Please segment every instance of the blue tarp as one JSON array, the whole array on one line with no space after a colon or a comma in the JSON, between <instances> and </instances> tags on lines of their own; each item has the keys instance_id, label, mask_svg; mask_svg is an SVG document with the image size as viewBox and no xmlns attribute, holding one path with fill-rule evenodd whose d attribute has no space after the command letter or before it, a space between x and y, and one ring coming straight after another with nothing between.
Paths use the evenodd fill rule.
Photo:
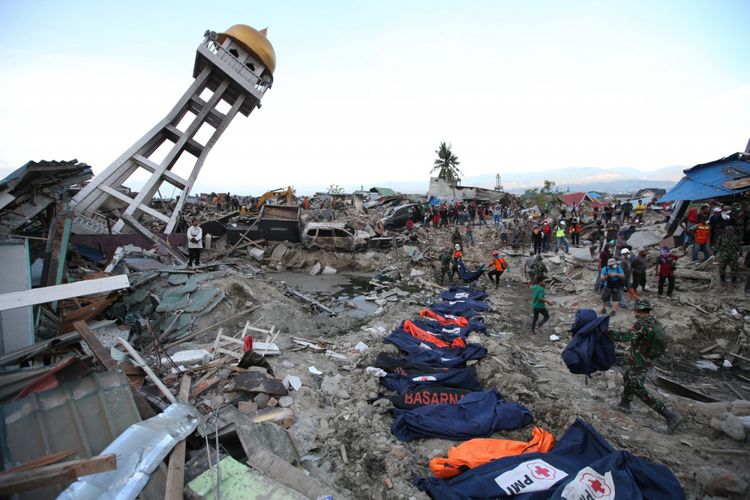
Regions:
<instances>
[{"instance_id":1,"label":"blue tarp","mask_svg":"<svg viewBox=\"0 0 750 500\"><path fill-rule=\"evenodd\" d=\"M684 499L685 497L680 484L670 469L663 465L649 462L622 451L615 450L605 439L586 423L579 419L574 422L557 442L553 450L547 453L531 453L497 459L467 471L458 476L445 480L433 477L417 479L417 486L428 493L432 498L449 499L473 499L512 496L520 500L556 498L647 499L665 498Z\"/></svg>"},{"instance_id":2,"label":"blue tarp","mask_svg":"<svg viewBox=\"0 0 750 500\"><path fill-rule=\"evenodd\" d=\"M696 166L684 171L685 176L668 192L660 198L658 202L669 202L685 200L701 200L734 195L750 190L750 155L742 153L736 153L725 158L712 162ZM748 182L737 182L744 179ZM737 181L736 186L730 184Z\"/></svg>"}]
</instances>

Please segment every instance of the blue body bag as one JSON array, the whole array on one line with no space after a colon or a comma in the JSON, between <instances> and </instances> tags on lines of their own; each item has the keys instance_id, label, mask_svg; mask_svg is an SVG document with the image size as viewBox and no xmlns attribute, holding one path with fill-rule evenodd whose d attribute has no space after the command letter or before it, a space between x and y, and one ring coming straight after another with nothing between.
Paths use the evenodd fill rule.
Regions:
<instances>
[{"instance_id":1,"label":"blue body bag","mask_svg":"<svg viewBox=\"0 0 750 500\"><path fill-rule=\"evenodd\" d=\"M561 354L563 360L571 373L589 375L594 372L608 370L615 363L615 351L614 342L606 333L609 327L609 316L597 316L596 312L590 309L581 309L576 312L575 320L571 329L574 335Z\"/></svg>"},{"instance_id":2,"label":"blue body bag","mask_svg":"<svg viewBox=\"0 0 750 500\"><path fill-rule=\"evenodd\" d=\"M393 409L396 419L390 430L400 441L409 441L420 438L436 437L451 440L463 440L491 435L494 431L504 429L516 429L529 424L533 420L530 411L519 404L506 402L494 391L471 392L459 400L457 404L441 404L426 406L410 410Z\"/></svg>"}]
</instances>

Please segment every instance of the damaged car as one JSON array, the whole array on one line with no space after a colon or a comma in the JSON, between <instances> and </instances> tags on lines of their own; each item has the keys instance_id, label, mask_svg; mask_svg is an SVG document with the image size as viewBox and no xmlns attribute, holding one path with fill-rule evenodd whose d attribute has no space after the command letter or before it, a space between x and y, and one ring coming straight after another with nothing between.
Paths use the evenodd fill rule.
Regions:
<instances>
[{"instance_id":1,"label":"damaged car","mask_svg":"<svg viewBox=\"0 0 750 500\"><path fill-rule=\"evenodd\" d=\"M369 233L352 228L344 223L326 222L310 222L304 227L302 238L302 243L305 248L312 249L354 251L368 247L370 238L371 237Z\"/></svg>"},{"instance_id":2,"label":"damaged car","mask_svg":"<svg viewBox=\"0 0 750 500\"><path fill-rule=\"evenodd\" d=\"M386 229L396 229L404 227L409 219L411 218L414 223L421 222L423 217L421 206L416 203L392 207L386 213L379 223Z\"/></svg>"}]
</instances>

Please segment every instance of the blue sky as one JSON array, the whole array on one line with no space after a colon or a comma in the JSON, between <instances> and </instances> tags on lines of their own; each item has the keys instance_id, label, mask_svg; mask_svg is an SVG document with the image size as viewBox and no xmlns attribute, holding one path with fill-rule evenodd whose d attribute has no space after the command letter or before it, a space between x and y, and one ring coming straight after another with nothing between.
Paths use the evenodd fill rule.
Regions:
<instances>
[{"instance_id":1,"label":"blue sky","mask_svg":"<svg viewBox=\"0 0 750 500\"><path fill-rule=\"evenodd\" d=\"M426 181L439 141L451 142L466 176L584 166L653 170L675 165L690 167L743 149L750 135L749 1L674 1L310 2L150 2L18 1L0 0L0 172L6 172L31 159L80 159L101 171L162 118L191 83L194 54L206 28L220 31L239 22L268 30L278 58L274 86L263 99L263 107L247 117L238 116L212 151L198 179L197 189L255 192L280 186L365 185L387 181Z\"/></svg>"}]
</instances>

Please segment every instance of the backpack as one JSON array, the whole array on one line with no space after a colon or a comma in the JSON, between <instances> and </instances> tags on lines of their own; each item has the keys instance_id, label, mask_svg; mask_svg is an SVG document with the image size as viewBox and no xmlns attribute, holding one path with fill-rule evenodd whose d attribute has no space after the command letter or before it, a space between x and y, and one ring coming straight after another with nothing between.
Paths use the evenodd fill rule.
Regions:
<instances>
[{"instance_id":1,"label":"backpack","mask_svg":"<svg viewBox=\"0 0 750 500\"><path fill-rule=\"evenodd\" d=\"M667 335L662 323L654 322L651 326L653 327L654 331L647 353L649 359L653 360L659 358L665 353L667 345Z\"/></svg>"},{"instance_id":2,"label":"backpack","mask_svg":"<svg viewBox=\"0 0 750 500\"><path fill-rule=\"evenodd\" d=\"M615 348L614 343L607 333L609 325L609 316L598 316L593 309L581 309L576 311L575 320L571 329L573 337L562 352L562 358L571 373L589 375L597 371L605 371L612 367L615 361Z\"/></svg>"}]
</instances>

